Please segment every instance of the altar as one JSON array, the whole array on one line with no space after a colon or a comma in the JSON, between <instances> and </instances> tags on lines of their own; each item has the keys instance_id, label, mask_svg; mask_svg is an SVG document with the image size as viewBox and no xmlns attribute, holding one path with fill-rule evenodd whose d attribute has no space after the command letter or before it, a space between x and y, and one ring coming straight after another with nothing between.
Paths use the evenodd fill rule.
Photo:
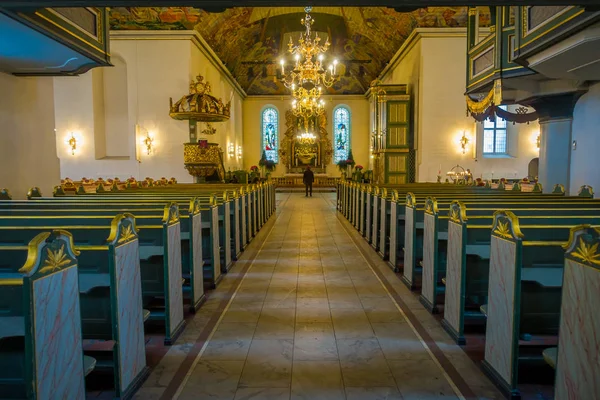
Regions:
<instances>
[{"instance_id":1,"label":"altar","mask_svg":"<svg viewBox=\"0 0 600 400\"><path fill-rule=\"evenodd\" d=\"M320 173L325 178L326 167L331 161L333 151L331 141L326 130L327 122L327 118L325 114L309 117L295 116L291 109L286 111L286 130L281 141L280 154L280 165L286 167L286 172L285 176L291 179L295 177L291 175L297 174L301 175L309 165L317 177Z\"/></svg>"}]
</instances>

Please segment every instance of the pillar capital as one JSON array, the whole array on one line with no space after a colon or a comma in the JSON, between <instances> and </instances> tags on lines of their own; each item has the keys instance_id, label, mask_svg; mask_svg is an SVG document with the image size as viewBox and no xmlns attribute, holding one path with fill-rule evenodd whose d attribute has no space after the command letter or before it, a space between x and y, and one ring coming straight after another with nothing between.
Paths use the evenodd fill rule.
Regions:
<instances>
[{"instance_id":1,"label":"pillar capital","mask_svg":"<svg viewBox=\"0 0 600 400\"><path fill-rule=\"evenodd\" d=\"M572 120L574 108L578 100L586 91L579 90L573 92L535 97L520 103L533 107L539 115L539 123L541 124L556 120Z\"/></svg>"}]
</instances>

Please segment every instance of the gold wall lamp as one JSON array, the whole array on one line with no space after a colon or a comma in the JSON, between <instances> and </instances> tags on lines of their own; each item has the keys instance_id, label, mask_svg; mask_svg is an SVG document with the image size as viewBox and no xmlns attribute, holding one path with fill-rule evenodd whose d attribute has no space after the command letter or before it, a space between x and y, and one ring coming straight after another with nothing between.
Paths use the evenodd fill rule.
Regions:
<instances>
[{"instance_id":1,"label":"gold wall lamp","mask_svg":"<svg viewBox=\"0 0 600 400\"><path fill-rule=\"evenodd\" d=\"M234 158L235 156L235 145L231 143L228 146L228 154L229 158Z\"/></svg>"},{"instance_id":2,"label":"gold wall lamp","mask_svg":"<svg viewBox=\"0 0 600 400\"><path fill-rule=\"evenodd\" d=\"M77 148L77 141L74 135L74 133L71 133L71 137L68 141L68 145L70 146L72 156L73 155L75 155L75 152Z\"/></svg>"},{"instance_id":3,"label":"gold wall lamp","mask_svg":"<svg viewBox=\"0 0 600 400\"><path fill-rule=\"evenodd\" d=\"M238 145L237 148L237 157L238 159L242 159L242 155L243 153L242 148L243 147Z\"/></svg>"},{"instance_id":4,"label":"gold wall lamp","mask_svg":"<svg viewBox=\"0 0 600 400\"><path fill-rule=\"evenodd\" d=\"M463 134L459 142L462 150L462 154L465 154L469 143L469 139L466 135L464 130L463 133Z\"/></svg>"},{"instance_id":5,"label":"gold wall lamp","mask_svg":"<svg viewBox=\"0 0 600 400\"><path fill-rule=\"evenodd\" d=\"M153 147L154 138L151 136L149 132L147 132L145 137L142 142L146 147L146 151L147 155L150 155L152 153Z\"/></svg>"},{"instance_id":6,"label":"gold wall lamp","mask_svg":"<svg viewBox=\"0 0 600 400\"><path fill-rule=\"evenodd\" d=\"M541 137L539 133L536 138L536 145L538 151L540 149Z\"/></svg>"}]
</instances>

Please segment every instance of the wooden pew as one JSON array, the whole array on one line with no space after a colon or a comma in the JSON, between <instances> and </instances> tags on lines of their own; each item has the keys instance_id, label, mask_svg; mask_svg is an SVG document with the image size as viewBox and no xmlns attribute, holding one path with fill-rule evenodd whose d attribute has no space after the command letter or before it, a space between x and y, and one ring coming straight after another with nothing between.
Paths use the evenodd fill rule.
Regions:
<instances>
[{"instance_id":1,"label":"wooden pew","mask_svg":"<svg viewBox=\"0 0 600 400\"><path fill-rule=\"evenodd\" d=\"M537 228L535 235L523 234L517 217L511 211L497 211L494 216L491 241L489 282L485 350L485 358L482 365L485 373L510 397L515 398L520 396L518 387L519 367L533 367L543 363L542 351L548 346L549 339L558 335L564 260L563 246L571 232L571 228L549 225ZM527 240L530 235L534 241Z\"/></svg>"},{"instance_id":2,"label":"wooden pew","mask_svg":"<svg viewBox=\"0 0 600 400\"><path fill-rule=\"evenodd\" d=\"M182 242L183 249L182 262L185 274L190 276L190 286L193 281L195 287L201 288L200 279L208 283L214 288L221 278L221 263L219 237L219 217L215 199L211 196L203 198L197 197L188 200L178 200L180 215ZM0 202L0 215L25 215L33 211L37 215L67 215L73 212L84 213L88 215L112 215L125 211L140 215L152 215L164 217L164 205L168 198L164 196L160 198L137 197L131 198L113 198L87 197L83 199L75 198L58 199L46 198L40 200ZM192 311L196 310L204 299L204 290L191 290ZM204 277L200 274L193 275L199 265L198 259L194 264L189 260L195 260L200 255L204 256ZM198 229L200 230L202 240L198 241ZM192 229L196 229L196 233L192 236ZM190 270L190 265L197 267ZM195 211L190 214L190 209Z\"/></svg>"},{"instance_id":3,"label":"wooden pew","mask_svg":"<svg viewBox=\"0 0 600 400\"><path fill-rule=\"evenodd\" d=\"M83 356L77 265L77 252L73 246L72 236L66 231L41 232L29 242L25 264L14 273L3 273L0 277L0 294L3 298L0 322L0 392L4 398L58 399L85 399L85 389L84 376L94 368L95 359Z\"/></svg>"},{"instance_id":4,"label":"wooden pew","mask_svg":"<svg viewBox=\"0 0 600 400\"><path fill-rule=\"evenodd\" d=\"M467 206L462 202L454 200L449 211L448 234L447 246L449 250L447 256L445 283L445 290L444 317L442 324L451 336L460 344L465 344L464 331L465 324L472 320L480 320L482 315L478 308L487 302L489 267L489 259L491 240L490 230L493 223L494 208L472 209L467 210ZM561 208L528 208L514 209L523 224L529 225L546 224L573 226L586 221L600 224L600 207L590 208L570 207L567 203Z\"/></svg>"},{"instance_id":5,"label":"wooden pew","mask_svg":"<svg viewBox=\"0 0 600 400\"><path fill-rule=\"evenodd\" d=\"M417 268L417 260L423 256L423 240L424 230L425 208L418 208L416 204L416 198L411 192L407 196L407 201L405 209L405 234L403 282L412 290L416 288L415 277L420 277L420 272ZM529 193L519 197L487 197L483 198L477 197L471 197L473 201L469 203L470 207L481 208L500 205L504 208L522 208L527 206L541 208L550 208L563 206L567 204L574 206L588 206L600 205L599 201L591 199L574 197L568 197L557 200L545 195L536 195ZM444 203L447 207L451 202L450 198L447 198ZM410 242L410 247L405 244Z\"/></svg>"},{"instance_id":6,"label":"wooden pew","mask_svg":"<svg viewBox=\"0 0 600 400\"><path fill-rule=\"evenodd\" d=\"M432 312L436 312L440 301L439 296L445 289L441 283L441 279L446 275L446 251L448 243L448 222L451 215L445 216L439 215L437 199L427 196L424 217L423 242L423 259L422 263L423 270L422 291L421 300L425 307ZM520 208L529 205L535 205L539 209L519 212L523 223L529 225L544 224L565 225L572 226L587 221L594 223L600 223L600 203L595 209L578 216L574 215L566 202L559 204L565 206L566 210L554 208L548 209L544 207L544 200L540 199L540 203L533 204L525 201L525 196L521 204L500 200L496 205L496 209L509 205ZM479 207L494 207L493 204L483 203L479 200L465 200L473 209L473 214L478 214L471 217L478 223L482 223L486 226L486 230L490 228L493 221L493 210ZM481 248L483 244L479 239L477 242ZM446 203L441 206L446 210ZM594 202L588 201L591 206Z\"/></svg>"},{"instance_id":7,"label":"wooden pew","mask_svg":"<svg viewBox=\"0 0 600 400\"><path fill-rule=\"evenodd\" d=\"M185 325L183 317L182 268L179 210L175 203L165 207L163 216L158 218L152 217L138 217L140 231L139 238L140 246L139 251L144 307L152 310L148 320L165 323L165 345L171 345L182 331ZM90 250L105 244L110 232L112 217L102 216L76 216L71 215L52 217L0 217L0 241L8 244L17 245L26 243L32 235L51 228L67 226L75 237L77 248L85 248L90 245ZM153 303L159 307L153 310ZM92 258L92 268L96 268Z\"/></svg>"},{"instance_id":8,"label":"wooden pew","mask_svg":"<svg viewBox=\"0 0 600 400\"><path fill-rule=\"evenodd\" d=\"M600 391L598 384L598 378L600 374L600 363L598 358L600 319L597 308L600 298L600 257L598 250L600 241L599 230L588 225L582 225L573 229L569 241L565 246L564 274L561 298L561 315L559 331L558 354L556 358L555 399L589 399L598 398Z\"/></svg>"}]
</instances>

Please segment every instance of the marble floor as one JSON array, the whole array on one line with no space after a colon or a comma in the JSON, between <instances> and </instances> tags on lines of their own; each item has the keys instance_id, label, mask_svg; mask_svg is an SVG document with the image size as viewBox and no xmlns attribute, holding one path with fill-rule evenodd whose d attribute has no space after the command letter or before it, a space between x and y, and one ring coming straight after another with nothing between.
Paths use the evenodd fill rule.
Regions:
<instances>
[{"instance_id":1,"label":"marble floor","mask_svg":"<svg viewBox=\"0 0 600 400\"><path fill-rule=\"evenodd\" d=\"M249 246L216 290L212 291L202 309L190 319L184 333L162 358L136 395L136 399L308 399L313 400L324 399L502 399L501 395L462 349L454 344L434 317L427 313L417 299L336 210L334 193L316 193L311 199L296 193L278 193L278 210Z\"/></svg>"}]
</instances>

